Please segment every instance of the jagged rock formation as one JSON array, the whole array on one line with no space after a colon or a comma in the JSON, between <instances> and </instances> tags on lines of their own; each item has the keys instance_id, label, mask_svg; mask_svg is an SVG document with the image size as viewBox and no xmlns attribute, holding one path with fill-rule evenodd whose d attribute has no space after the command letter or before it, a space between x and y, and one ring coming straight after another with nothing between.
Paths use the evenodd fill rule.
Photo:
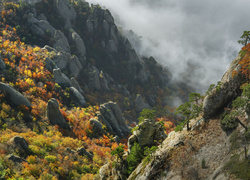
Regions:
<instances>
[{"instance_id":1,"label":"jagged rock formation","mask_svg":"<svg viewBox=\"0 0 250 180\"><path fill-rule=\"evenodd\" d=\"M6 94L7 97L11 102L12 103L17 106L24 105L28 107L31 107L31 103L29 102L27 98L26 98L19 92L14 89L11 85L0 82L0 90L1 92Z\"/></svg>"},{"instance_id":2,"label":"jagged rock formation","mask_svg":"<svg viewBox=\"0 0 250 180\"><path fill-rule=\"evenodd\" d=\"M71 54L66 52L59 52L55 50L53 51L57 54L52 58L53 61L58 67L59 68L64 71L66 71L69 65L70 57L71 59Z\"/></svg>"},{"instance_id":3,"label":"jagged rock formation","mask_svg":"<svg viewBox=\"0 0 250 180\"><path fill-rule=\"evenodd\" d=\"M82 95L83 91L80 86L77 80L76 80L73 76L70 80L72 87L76 88Z\"/></svg>"},{"instance_id":4,"label":"jagged rock formation","mask_svg":"<svg viewBox=\"0 0 250 180\"><path fill-rule=\"evenodd\" d=\"M15 163L17 163L28 162L26 160L18 156L11 154L10 154L6 156L8 159Z\"/></svg>"},{"instance_id":5,"label":"jagged rock formation","mask_svg":"<svg viewBox=\"0 0 250 180\"><path fill-rule=\"evenodd\" d=\"M110 167L111 169L112 164L111 163L107 163L101 167L99 171L98 176L96 179L100 180L104 180L108 179L111 175L109 172Z\"/></svg>"},{"instance_id":6,"label":"jagged rock formation","mask_svg":"<svg viewBox=\"0 0 250 180\"><path fill-rule=\"evenodd\" d=\"M81 62L79 60L77 56L73 56L70 58L69 67L69 72L70 72L72 76L77 77L78 77L79 74L82 68Z\"/></svg>"},{"instance_id":7,"label":"jagged rock formation","mask_svg":"<svg viewBox=\"0 0 250 180\"><path fill-rule=\"evenodd\" d=\"M148 104L148 103L144 101L143 96L142 98L141 94L139 94L136 96L135 103L135 107L137 112L140 112L144 109L150 109L151 108Z\"/></svg>"},{"instance_id":8,"label":"jagged rock formation","mask_svg":"<svg viewBox=\"0 0 250 180\"><path fill-rule=\"evenodd\" d=\"M60 68L56 69L53 70L54 79L56 83L63 87L67 87L71 86L71 84L70 80L65 74L61 72Z\"/></svg>"},{"instance_id":9,"label":"jagged rock formation","mask_svg":"<svg viewBox=\"0 0 250 180\"><path fill-rule=\"evenodd\" d=\"M93 159L93 155L88 152L87 152L85 148L81 147L81 148L76 149L76 151L79 155L83 156L87 156L88 158L92 160Z\"/></svg>"},{"instance_id":10,"label":"jagged rock formation","mask_svg":"<svg viewBox=\"0 0 250 180\"><path fill-rule=\"evenodd\" d=\"M158 64L153 57L139 57L126 37L119 31L109 10L103 9L96 5L89 6L87 2L82 1L77 9L73 3L69 3L65 0L60 1L56 0L51 0L49 3L44 1L37 1L31 4L33 9L28 12L26 22L27 27L30 31L39 41L38 45L42 45L50 52L54 52L55 55L46 60L46 66L50 71L60 68L62 73L54 74L55 81L63 87L68 87L72 86L67 79L74 77L79 83L79 87L83 87L89 90L107 92L119 90L119 84L126 88L122 90L123 95L132 101L131 96L137 85L142 86L146 92L151 92L150 96L142 94L148 102L141 101L140 97L136 99L136 108L138 113L144 108L148 108L155 105L155 102L159 88L166 87L170 88L171 75L169 71ZM81 88L73 86L82 94Z\"/></svg>"},{"instance_id":11,"label":"jagged rock formation","mask_svg":"<svg viewBox=\"0 0 250 180\"><path fill-rule=\"evenodd\" d=\"M96 90L109 91L108 82L109 81L107 81L105 76L106 76L101 70L101 72L94 66L93 66L89 68L87 73L88 79L88 87L93 90Z\"/></svg>"},{"instance_id":12,"label":"jagged rock formation","mask_svg":"<svg viewBox=\"0 0 250 180\"><path fill-rule=\"evenodd\" d=\"M69 88L73 98L74 98L76 103L77 103L82 107L83 107L87 104L86 103L85 99L75 87L71 87Z\"/></svg>"},{"instance_id":13,"label":"jagged rock formation","mask_svg":"<svg viewBox=\"0 0 250 180\"><path fill-rule=\"evenodd\" d=\"M91 68L89 68L89 74L88 72L89 77L89 81L88 86L92 89L100 90L101 89L99 77L99 70L95 67L94 66Z\"/></svg>"},{"instance_id":14,"label":"jagged rock formation","mask_svg":"<svg viewBox=\"0 0 250 180\"><path fill-rule=\"evenodd\" d=\"M9 4L7 9L3 5L0 9L8 13L2 12L0 19L0 25L6 29L1 31L1 39L6 42L1 51L5 61L0 61L1 78L10 84L14 83L32 103L26 102L30 108L20 109L3 100L0 111L4 116L0 118L1 139L0 148L1 153L10 154L4 138L18 134L23 135L30 144L26 151L30 153L26 160L24 155L9 155L9 160L19 163L17 167L9 167L8 163L4 165L0 164L1 177L6 172L10 172L7 178L41 179L51 178L64 179L91 179L105 159L111 160L111 156L103 157L118 144L123 143L130 133L127 123L131 124L137 121L137 114L144 108L153 108L164 93L160 93L166 86L172 91L170 83L171 76L168 70L159 65L153 58L139 57L127 38L123 36L115 24L114 19L109 11L94 5L89 6L87 2L83 1L53 0L16 1L21 5ZM142 146L153 146L155 140L159 142L166 137L161 127L146 120L134 134L134 141L130 139L131 145L136 142ZM119 170L112 174L114 178L125 178L127 169L119 162ZM111 163L100 170L100 177L106 179L111 174L105 175L101 172L107 168L111 168ZM58 166L47 171L42 171L49 168L51 164ZM58 101L63 108L68 110L60 112ZM98 105L109 100L113 100L100 106L100 115ZM85 107L87 99L89 107L83 108L77 108L76 106ZM5 158L3 162L8 162L4 154L0 158ZM32 80L34 83L27 85L28 80ZM88 119L97 115L99 119ZM44 115L47 102L47 116ZM13 99L20 101L22 96ZM38 171L32 171L34 166ZM10 37L10 42L6 41ZM17 78L19 83L15 83Z\"/></svg>"},{"instance_id":15,"label":"jagged rock formation","mask_svg":"<svg viewBox=\"0 0 250 180\"><path fill-rule=\"evenodd\" d=\"M240 87L246 80L243 76L239 71L241 67L239 63L240 59L241 61L241 56L239 55L231 64L229 68L225 74L223 76L221 80L221 85L215 87L209 95L205 97L204 101L203 106L204 117L207 118L211 117L217 113L220 109L224 107L236 97L239 95ZM234 76L232 72L238 72L238 74Z\"/></svg>"},{"instance_id":16,"label":"jagged rock formation","mask_svg":"<svg viewBox=\"0 0 250 180\"><path fill-rule=\"evenodd\" d=\"M93 129L92 130L94 133L95 134L101 135L102 134L104 130L103 130L101 122L99 120L92 118L89 120L91 126L92 126Z\"/></svg>"},{"instance_id":17,"label":"jagged rock formation","mask_svg":"<svg viewBox=\"0 0 250 180\"><path fill-rule=\"evenodd\" d=\"M16 153L21 156L24 156L28 154L29 152L29 147L28 143L24 138L19 136L16 136L12 138L6 143L8 144L8 148L12 153Z\"/></svg>"},{"instance_id":18,"label":"jagged rock formation","mask_svg":"<svg viewBox=\"0 0 250 180\"><path fill-rule=\"evenodd\" d=\"M86 156L88 158L92 160L93 160L93 153L92 152L88 152L84 147L77 148L76 150L72 150L71 148L67 147L65 150L65 151L74 155Z\"/></svg>"},{"instance_id":19,"label":"jagged rock formation","mask_svg":"<svg viewBox=\"0 0 250 180\"><path fill-rule=\"evenodd\" d=\"M54 2L55 8L60 16L62 16L65 22L65 28L70 28L71 26L71 22L75 21L76 17L76 12L74 8L68 4L66 0L54 0Z\"/></svg>"},{"instance_id":20,"label":"jagged rock formation","mask_svg":"<svg viewBox=\"0 0 250 180\"><path fill-rule=\"evenodd\" d=\"M98 120L104 124L107 128L109 132L114 132L119 136L121 137L130 134L130 131L125 121L125 119L122 115L121 109L119 108L118 104L111 101L107 103L105 103L100 105L100 115L98 116Z\"/></svg>"},{"instance_id":21,"label":"jagged rock formation","mask_svg":"<svg viewBox=\"0 0 250 180\"><path fill-rule=\"evenodd\" d=\"M77 56L73 55L72 57L70 53L63 52L59 52L56 50L48 46L45 46L44 49L48 49L51 53L52 51L56 53L57 54L53 56L52 59L47 58L46 61L46 66L48 70L60 68L61 70L66 72L66 70L70 74L75 77L79 77L78 76L82 68L81 62L80 61Z\"/></svg>"},{"instance_id":22,"label":"jagged rock formation","mask_svg":"<svg viewBox=\"0 0 250 180\"><path fill-rule=\"evenodd\" d=\"M47 69L51 72L53 72L53 69L58 69L58 66L53 62L55 61L53 61L49 58L47 57L45 61L45 65L46 69Z\"/></svg>"},{"instance_id":23,"label":"jagged rock formation","mask_svg":"<svg viewBox=\"0 0 250 180\"><path fill-rule=\"evenodd\" d=\"M57 51L63 51L69 53L70 53L70 47L67 39L63 33L59 30L57 30L46 20L39 20L34 17L34 14L29 13L27 21L30 26L31 32L40 37L50 36L53 40L54 41L53 46Z\"/></svg>"},{"instance_id":24,"label":"jagged rock formation","mask_svg":"<svg viewBox=\"0 0 250 180\"><path fill-rule=\"evenodd\" d=\"M53 98L49 100L47 106L47 117L52 125L57 125L62 128L68 128L68 126L59 109L59 105L57 100Z\"/></svg>"},{"instance_id":25,"label":"jagged rock formation","mask_svg":"<svg viewBox=\"0 0 250 180\"><path fill-rule=\"evenodd\" d=\"M71 37L71 41L72 39L73 46L75 46L76 55L79 57L80 62L84 65L86 64L86 50L84 42L80 36L80 35L76 33L73 29L70 29L70 32L72 32Z\"/></svg>"},{"instance_id":26,"label":"jagged rock formation","mask_svg":"<svg viewBox=\"0 0 250 180\"><path fill-rule=\"evenodd\" d=\"M161 124L157 122L156 124L155 120L145 119L145 120L138 125L137 124L136 130L133 131L133 135L129 137L128 142L128 144L129 152L134 143L138 143L141 147L151 146L154 145L155 141L160 142L161 142L167 137Z\"/></svg>"}]
</instances>

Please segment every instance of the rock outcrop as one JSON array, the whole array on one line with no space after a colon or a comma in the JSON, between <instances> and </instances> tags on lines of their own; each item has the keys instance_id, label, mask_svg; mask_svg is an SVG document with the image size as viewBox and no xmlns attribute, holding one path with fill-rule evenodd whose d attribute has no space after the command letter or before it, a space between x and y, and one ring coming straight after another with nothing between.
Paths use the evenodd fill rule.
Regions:
<instances>
[{"instance_id":1,"label":"rock outcrop","mask_svg":"<svg viewBox=\"0 0 250 180\"><path fill-rule=\"evenodd\" d=\"M88 158L92 160L93 159L93 155L88 152L87 152L85 148L81 147L81 148L76 149L76 151L79 155L83 156L87 156Z\"/></svg>"},{"instance_id":2,"label":"rock outcrop","mask_svg":"<svg viewBox=\"0 0 250 180\"><path fill-rule=\"evenodd\" d=\"M99 90L101 89L99 77L99 70L95 67L94 66L91 68L89 68L88 77L89 81L88 79L89 84L88 82L88 87L91 89Z\"/></svg>"},{"instance_id":3,"label":"rock outcrop","mask_svg":"<svg viewBox=\"0 0 250 180\"><path fill-rule=\"evenodd\" d=\"M71 27L71 22L75 21L77 15L75 10L69 3L68 4L66 0L54 0L55 6L58 13L62 18L63 16L63 18L65 22L65 28L67 29Z\"/></svg>"},{"instance_id":4,"label":"rock outcrop","mask_svg":"<svg viewBox=\"0 0 250 180\"><path fill-rule=\"evenodd\" d=\"M151 108L148 104L148 103L144 101L143 96L142 98L141 94L139 94L136 96L135 103L135 107L137 112L140 112L144 109L150 109Z\"/></svg>"},{"instance_id":5,"label":"rock outcrop","mask_svg":"<svg viewBox=\"0 0 250 180\"><path fill-rule=\"evenodd\" d=\"M73 76L76 77L78 76L82 68L81 62L79 61L78 57L74 55L72 57L70 53L64 52L59 52L55 50L53 51L57 54L53 56L52 59L51 59L54 65L54 69L59 68L64 72L67 71ZM51 62L48 62L48 65L46 64L50 71L52 64L51 66Z\"/></svg>"},{"instance_id":6,"label":"rock outcrop","mask_svg":"<svg viewBox=\"0 0 250 180\"><path fill-rule=\"evenodd\" d=\"M47 106L47 117L52 125L58 125L60 127L65 129L68 128L68 125L62 115L59 109L59 105L57 100L53 98L49 100Z\"/></svg>"},{"instance_id":7,"label":"rock outcrop","mask_svg":"<svg viewBox=\"0 0 250 180\"><path fill-rule=\"evenodd\" d=\"M20 157L13 154L9 154L8 156L7 154L7 158L13 162L16 163L28 162L26 160ZM0 177L1 179L1 175Z\"/></svg>"},{"instance_id":8,"label":"rock outcrop","mask_svg":"<svg viewBox=\"0 0 250 180\"><path fill-rule=\"evenodd\" d=\"M78 90L74 87L70 87L69 90L70 88L70 94L71 92L73 99L74 97L74 101L82 107L84 107L86 104L85 97L84 99L83 95L80 94Z\"/></svg>"},{"instance_id":9,"label":"rock outcrop","mask_svg":"<svg viewBox=\"0 0 250 180\"><path fill-rule=\"evenodd\" d=\"M16 153L21 156L27 156L25 155L29 154L29 147L28 143L24 138L19 136L16 136L12 138L7 142L8 148L12 153Z\"/></svg>"},{"instance_id":10,"label":"rock outcrop","mask_svg":"<svg viewBox=\"0 0 250 180\"><path fill-rule=\"evenodd\" d=\"M93 155L92 152L88 152L84 147L77 148L76 150L72 150L70 147L66 147L68 148L65 148L65 151L74 155L86 156L88 158L92 160L93 159Z\"/></svg>"},{"instance_id":11,"label":"rock outcrop","mask_svg":"<svg viewBox=\"0 0 250 180\"><path fill-rule=\"evenodd\" d=\"M99 75L99 80L101 88L101 89L105 90L109 90L108 83L105 77L105 74L101 71Z\"/></svg>"},{"instance_id":12,"label":"rock outcrop","mask_svg":"<svg viewBox=\"0 0 250 180\"><path fill-rule=\"evenodd\" d=\"M91 66L93 67L89 68L88 73L88 83L89 81L88 85L90 89L106 91L109 90L108 83L105 77L105 75L102 71L100 72L95 66Z\"/></svg>"},{"instance_id":13,"label":"rock outcrop","mask_svg":"<svg viewBox=\"0 0 250 180\"><path fill-rule=\"evenodd\" d=\"M29 102L27 98L26 98L19 92L14 89L11 85L0 82L0 92L5 93L7 97L11 102L13 104L17 106L24 105L28 107L31 107L31 103Z\"/></svg>"},{"instance_id":14,"label":"rock outcrop","mask_svg":"<svg viewBox=\"0 0 250 180\"><path fill-rule=\"evenodd\" d=\"M161 142L167 137L162 126L158 121L156 124L155 120L146 119L138 125L137 126L135 131L133 131L133 135L129 137L128 141L128 145L129 151L135 142L139 144L141 147L150 146L154 145L154 141Z\"/></svg>"},{"instance_id":15,"label":"rock outcrop","mask_svg":"<svg viewBox=\"0 0 250 180\"><path fill-rule=\"evenodd\" d=\"M89 120L91 127L92 125L92 131L94 132L94 136L96 134L101 135L104 131L102 127L102 125L100 121L94 118L92 118Z\"/></svg>"},{"instance_id":16,"label":"rock outcrop","mask_svg":"<svg viewBox=\"0 0 250 180\"><path fill-rule=\"evenodd\" d=\"M108 179L111 175L110 170L112 165L109 161L109 163L107 163L101 167L97 176L95 177L99 180L104 180Z\"/></svg>"},{"instance_id":17,"label":"rock outcrop","mask_svg":"<svg viewBox=\"0 0 250 180\"><path fill-rule=\"evenodd\" d=\"M77 80L75 79L77 78L72 77L70 80L72 87L76 88L80 93L83 93L84 92L81 88Z\"/></svg>"},{"instance_id":18,"label":"rock outcrop","mask_svg":"<svg viewBox=\"0 0 250 180\"><path fill-rule=\"evenodd\" d=\"M64 52L58 52L57 50L53 51L56 53L55 57L54 55L52 59L53 61L57 66L59 68L63 71L66 71L68 67L69 62L71 57L70 53Z\"/></svg>"},{"instance_id":19,"label":"rock outcrop","mask_svg":"<svg viewBox=\"0 0 250 180\"><path fill-rule=\"evenodd\" d=\"M51 26L49 22L45 20L39 20L34 17L34 14L30 13L28 16L27 21L30 26L30 28L33 34L38 35L36 36L44 37L46 35L54 36L54 35L56 31L56 29L55 28Z\"/></svg>"},{"instance_id":20,"label":"rock outcrop","mask_svg":"<svg viewBox=\"0 0 250 180\"><path fill-rule=\"evenodd\" d=\"M215 115L221 108L226 107L228 103L232 101L239 93L241 84L243 84L246 80L243 76L239 71L241 67L242 66L238 63L241 59L240 54L231 64L228 70L223 76L219 85L212 90L209 95L205 97L203 104L203 106L204 118L207 119ZM233 76L234 71L239 73L237 75Z\"/></svg>"},{"instance_id":21,"label":"rock outcrop","mask_svg":"<svg viewBox=\"0 0 250 180\"><path fill-rule=\"evenodd\" d=\"M119 136L121 137L130 134L130 131L126 123L125 119L122 115L122 112L120 108L117 103L111 101L107 103L105 103L100 105L100 113L102 113L98 116L98 120L104 124L110 132L114 132Z\"/></svg>"},{"instance_id":22,"label":"rock outcrop","mask_svg":"<svg viewBox=\"0 0 250 180\"><path fill-rule=\"evenodd\" d=\"M72 32L71 36L71 40L72 40L74 47L75 45L76 54L78 57L82 65L85 65L86 64L85 60L86 62L86 51L84 42L80 36L80 35L76 33L73 29L69 30Z\"/></svg>"},{"instance_id":23,"label":"rock outcrop","mask_svg":"<svg viewBox=\"0 0 250 180\"><path fill-rule=\"evenodd\" d=\"M67 39L63 33L64 32L59 31L61 30L56 30L53 36L52 37L55 42L53 45L53 49L54 47L57 51L61 52L59 51L64 52L71 53L69 44Z\"/></svg>"},{"instance_id":24,"label":"rock outcrop","mask_svg":"<svg viewBox=\"0 0 250 180\"><path fill-rule=\"evenodd\" d=\"M78 57L73 55L74 56L71 56L69 63L69 70L70 74L74 77L78 77L79 74L82 68L81 62L79 61Z\"/></svg>"},{"instance_id":25,"label":"rock outcrop","mask_svg":"<svg viewBox=\"0 0 250 180\"><path fill-rule=\"evenodd\" d=\"M70 53L70 47L67 39L63 33L59 30L55 29L47 20L39 20L33 16L35 15L31 13L28 16L27 21L33 34L34 34L42 38L43 38L46 36L50 36L53 40L53 48L54 48L58 51L62 51Z\"/></svg>"},{"instance_id":26,"label":"rock outcrop","mask_svg":"<svg viewBox=\"0 0 250 180\"><path fill-rule=\"evenodd\" d=\"M54 61L53 61L49 58L47 57L45 60L45 65L46 69L47 69L51 72L53 72L53 69L57 69L58 68Z\"/></svg>"},{"instance_id":27,"label":"rock outcrop","mask_svg":"<svg viewBox=\"0 0 250 180\"><path fill-rule=\"evenodd\" d=\"M60 68L56 69L54 69L53 72L55 82L57 83L64 88L65 87L70 87L71 85L71 83L69 79L65 74L61 72Z\"/></svg>"}]
</instances>

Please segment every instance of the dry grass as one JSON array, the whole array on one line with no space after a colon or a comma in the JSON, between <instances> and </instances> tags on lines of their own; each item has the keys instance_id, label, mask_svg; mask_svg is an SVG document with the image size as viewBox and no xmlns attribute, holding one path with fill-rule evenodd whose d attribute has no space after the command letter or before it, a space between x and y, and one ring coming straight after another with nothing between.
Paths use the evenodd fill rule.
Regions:
<instances>
[{"instance_id":1,"label":"dry grass","mask_svg":"<svg viewBox=\"0 0 250 180\"><path fill-rule=\"evenodd\" d=\"M183 179L188 179L197 178L204 179L211 175L222 162L224 158L228 155L229 151L229 139L225 132L221 129L219 119L211 119L210 121L202 125L201 129L188 132L185 132L184 141L184 145L182 146L176 147L175 151L171 155L171 170L175 171L178 170ZM204 169L201 164L203 157L206 161Z\"/></svg>"}]
</instances>

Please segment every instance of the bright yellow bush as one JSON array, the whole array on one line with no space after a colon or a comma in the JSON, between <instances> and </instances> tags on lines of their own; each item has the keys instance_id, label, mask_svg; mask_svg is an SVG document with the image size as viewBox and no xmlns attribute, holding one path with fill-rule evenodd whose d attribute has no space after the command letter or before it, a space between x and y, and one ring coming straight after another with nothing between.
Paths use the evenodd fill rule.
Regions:
<instances>
[{"instance_id":1,"label":"bright yellow bush","mask_svg":"<svg viewBox=\"0 0 250 180\"><path fill-rule=\"evenodd\" d=\"M46 158L45 159L50 163L55 163L57 161L57 157L53 155L48 155L44 157Z\"/></svg>"},{"instance_id":2,"label":"bright yellow bush","mask_svg":"<svg viewBox=\"0 0 250 180\"><path fill-rule=\"evenodd\" d=\"M31 155L26 158L26 159L29 164L33 164L37 163L36 158L35 156Z\"/></svg>"}]
</instances>

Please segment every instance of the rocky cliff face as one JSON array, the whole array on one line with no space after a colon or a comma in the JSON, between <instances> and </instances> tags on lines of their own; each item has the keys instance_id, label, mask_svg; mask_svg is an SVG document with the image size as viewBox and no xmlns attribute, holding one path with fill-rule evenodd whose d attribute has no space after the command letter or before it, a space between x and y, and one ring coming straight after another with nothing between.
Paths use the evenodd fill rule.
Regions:
<instances>
[{"instance_id":1,"label":"rocky cliff face","mask_svg":"<svg viewBox=\"0 0 250 180\"><path fill-rule=\"evenodd\" d=\"M145 62L140 59L131 46L130 42L126 38L121 35L116 26L113 18L111 14L108 10L104 10L97 6L91 6L91 8L87 2L82 2L82 9L75 10L72 5L67 4L64 0L60 1L52 0L48 4L42 1L35 3L35 11L28 14L27 22L30 27L30 31L39 38L43 38L48 35L52 38L50 45L59 52L64 53L69 53L69 55L63 59L65 59L69 61L70 53L77 56L82 66L86 67L87 64L96 64L98 70L100 67L104 72L108 72L114 78L119 79L124 79L125 74L131 78L129 80L137 81L142 83L147 81L150 75L145 66ZM56 27L55 20L56 19L46 18L51 16L45 7L51 9L54 15L60 17L59 21L65 26L61 27ZM85 10L85 14L82 18L82 10ZM119 74L116 67L120 67L123 66L123 68L119 69ZM59 66L57 67L64 69L65 66ZM41 43L47 44L49 42L43 41ZM80 17L82 19L78 21ZM59 64L62 63L57 61Z\"/></svg>"},{"instance_id":2,"label":"rocky cliff face","mask_svg":"<svg viewBox=\"0 0 250 180\"><path fill-rule=\"evenodd\" d=\"M234 75L233 72L239 72L241 67L242 66L238 63L242 58L240 54L231 64L228 70L227 71L223 76L221 80L214 89L210 92L208 96L206 96L204 100L203 106L204 118L208 118L215 115L218 111L225 107L235 98L240 94L240 86L246 82L247 80L241 73L237 73L237 75Z\"/></svg>"},{"instance_id":3,"label":"rocky cliff face","mask_svg":"<svg viewBox=\"0 0 250 180\"><path fill-rule=\"evenodd\" d=\"M134 92L138 85L147 92L151 102L155 102L157 92L160 88L167 87L176 95L179 92L173 90L181 86L171 82L171 75L169 71L158 64L156 60L152 57L139 57L131 45L128 39L120 33L109 10L100 8L98 5L90 5L84 1L77 2L77 7L75 2L68 3L66 0L49 0L47 1L25 1L29 6L24 12L20 21L25 28L32 36L32 38L28 38L20 32L20 36L25 36L27 42L41 46L48 50L53 55L48 61L48 68L52 70L58 68L62 71L62 76L57 78L55 73L55 79L59 84L63 82L70 86L67 79L63 74L67 75L69 79L74 76L81 86L90 90L109 92L111 90L119 90L120 85L127 87L126 91L131 94L139 92ZM146 94L141 92L144 99ZM136 107L140 111L142 108ZM133 101L136 99L130 99Z\"/></svg>"}]
</instances>

